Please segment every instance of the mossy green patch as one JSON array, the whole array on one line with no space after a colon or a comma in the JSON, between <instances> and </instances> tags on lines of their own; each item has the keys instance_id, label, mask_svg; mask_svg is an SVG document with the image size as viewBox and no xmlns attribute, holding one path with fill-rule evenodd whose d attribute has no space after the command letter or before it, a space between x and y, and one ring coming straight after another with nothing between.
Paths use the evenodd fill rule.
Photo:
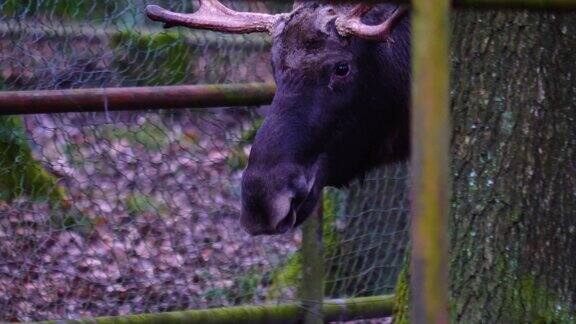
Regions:
<instances>
[{"instance_id":1,"label":"mossy green patch","mask_svg":"<svg viewBox=\"0 0 576 324\"><path fill-rule=\"evenodd\" d=\"M248 161L248 157L247 155L242 148L233 148L229 153L227 157L227 164L229 169L233 172L237 171L242 170L247 166Z\"/></svg>"},{"instance_id":2,"label":"mossy green patch","mask_svg":"<svg viewBox=\"0 0 576 324\"><path fill-rule=\"evenodd\" d=\"M302 276L302 257L301 253L297 252L289 256L284 265L276 269L272 272L272 276L271 284L268 290L268 294L267 298L271 300L276 300L286 293L296 288L301 280Z\"/></svg>"},{"instance_id":3,"label":"mossy green patch","mask_svg":"<svg viewBox=\"0 0 576 324\"><path fill-rule=\"evenodd\" d=\"M73 18L84 19L88 14L92 15L99 14L103 15L107 12L114 10L116 6L113 2L109 1L96 2L92 1L64 0L45 0L41 1L33 0L5 0L0 6L0 12L8 16L33 15L48 15L54 17L66 18L75 19Z\"/></svg>"},{"instance_id":4,"label":"mossy green patch","mask_svg":"<svg viewBox=\"0 0 576 324\"><path fill-rule=\"evenodd\" d=\"M0 116L0 200L9 201L22 196L25 196L34 201L41 202L49 202L53 206L60 206L64 204L66 199L66 194L64 189L58 185L58 179L47 172L33 157L22 122L21 118L8 116Z\"/></svg>"},{"instance_id":5,"label":"mossy green patch","mask_svg":"<svg viewBox=\"0 0 576 324\"><path fill-rule=\"evenodd\" d=\"M333 188L327 188L324 190L323 203L323 240L325 255L334 255L335 252L339 245L339 241L338 232L336 226L336 220L341 213L342 199L340 191ZM302 256L299 250L289 257L287 262L281 267L275 270L272 274L272 283L268 293L268 298L272 300L278 298L286 290L291 290L297 288L302 278ZM329 283L334 281L330 279L330 269L328 269L328 278L327 276L325 291L330 291L332 287Z\"/></svg>"},{"instance_id":6,"label":"mossy green patch","mask_svg":"<svg viewBox=\"0 0 576 324\"><path fill-rule=\"evenodd\" d=\"M262 279L262 275L255 271L250 271L245 275L235 279L234 282L233 289L234 303L239 305L249 303L253 301L257 294L258 286Z\"/></svg>"},{"instance_id":7,"label":"mossy green patch","mask_svg":"<svg viewBox=\"0 0 576 324\"><path fill-rule=\"evenodd\" d=\"M253 143L254 140L258 130L259 130L263 123L264 119L262 118L258 118L252 123L251 127L241 133L241 137L240 143L243 144L249 144Z\"/></svg>"},{"instance_id":8,"label":"mossy green patch","mask_svg":"<svg viewBox=\"0 0 576 324\"><path fill-rule=\"evenodd\" d=\"M409 303L410 299L409 276L409 271L408 262L405 263L401 272L400 272L396 286L395 300L394 305L394 324L409 324Z\"/></svg>"},{"instance_id":9,"label":"mossy green patch","mask_svg":"<svg viewBox=\"0 0 576 324\"><path fill-rule=\"evenodd\" d=\"M210 288L203 293L202 296L204 298L209 302L217 301L222 299L226 300L230 300L232 298L230 289L224 288Z\"/></svg>"},{"instance_id":10,"label":"mossy green patch","mask_svg":"<svg viewBox=\"0 0 576 324\"><path fill-rule=\"evenodd\" d=\"M115 55L114 64L121 73L130 80L134 80L134 85L146 86L175 84L195 81L195 76L188 72L188 66L196 66L196 62L199 55L193 52L192 48L187 44L186 39L182 34L171 32L161 33L152 35L139 33L131 31L121 31L112 36L111 43Z\"/></svg>"},{"instance_id":11,"label":"mossy green patch","mask_svg":"<svg viewBox=\"0 0 576 324\"><path fill-rule=\"evenodd\" d=\"M323 227L323 242L325 246L326 255L333 255L333 253L338 246L338 242L339 242L336 224L337 219L342 212L343 201L340 191L334 188L327 188L324 190L323 201L323 220L324 218Z\"/></svg>"},{"instance_id":12,"label":"mossy green patch","mask_svg":"<svg viewBox=\"0 0 576 324\"><path fill-rule=\"evenodd\" d=\"M507 282L506 286L500 287L504 292L503 304L499 307L506 311L501 319L503 322L512 323L520 322L525 323L574 323L576 317L572 310L572 306L568 304L537 281L534 277L528 275L518 279L511 278L508 280L503 277L502 282ZM394 315L394 323L399 324L409 323L410 281L408 262L405 262L403 269L399 276L396 288ZM457 316L455 307L452 302L451 307L451 317Z\"/></svg>"},{"instance_id":13,"label":"mossy green patch","mask_svg":"<svg viewBox=\"0 0 576 324\"><path fill-rule=\"evenodd\" d=\"M79 211L74 209L56 208L51 211L50 223L51 221L51 226L59 230L71 230L86 234L91 233L94 227L95 223L88 217Z\"/></svg>"},{"instance_id":14,"label":"mossy green patch","mask_svg":"<svg viewBox=\"0 0 576 324\"><path fill-rule=\"evenodd\" d=\"M148 150L157 151L169 144L169 139L167 130L164 127L147 122L146 122L139 126L129 126L131 127L112 125L103 127L103 137L104 137L110 140L117 140L126 139L130 145L137 146L142 146Z\"/></svg>"},{"instance_id":15,"label":"mossy green patch","mask_svg":"<svg viewBox=\"0 0 576 324\"><path fill-rule=\"evenodd\" d=\"M516 281L511 280L506 282L515 283L515 287L511 289L507 289L503 309L506 309L509 316L509 321L517 321L523 319L527 322L534 323L573 323L576 319L575 314L571 312L572 307L541 284L540 285L534 277L528 275L523 277Z\"/></svg>"},{"instance_id":16,"label":"mossy green patch","mask_svg":"<svg viewBox=\"0 0 576 324\"><path fill-rule=\"evenodd\" d=\"M152 197L141 195L143 194L133 194L128 197L125 201L125 206L127 211L132 214L135 215L146 213L162 214L167 210L167 206L163 203L158 201Z\"/></svg>"},{"instance_id":17,"label":"mossy green patch","mask_svg":"<svg viewBox=\"0 0 576 324\"><path fill-rule=\"evenodd\" d=\"M85 161L85 160L81 153L80 152L81 146L77 144L74 144L70 143L63 146L63 153L67 158L70 164L75 167L80 168L84 165Z\"/></svg>"},{"instance_id":18,"label":"mossy green patch","mask_svg":"<svg viewBox=\"0 0 576 324\"><path fill-rule=\"evenodd\" d=\"M245 130L240 133L240 139L235 147L232 148L227 158L227 164L229 168L232 172L237 171L244 169L247 165L248 161L248 156L243 149L248 145L252 144L258 130L261 126L263 122L263 118L257 118L252 124L249 128Z\"/></svg>"},{"instance_id":19,"label":"mossy green patch","mask_svg":"<svg viewBox=\"0 0 576 324\"><path fill-rule=\"evenodd\" d=\"M74 321L78 323L195 323L232 323L239 324L248 323L252 324L261 323L300 323L304 314L301 303L290 303L288 304L267 304L255 306L228 307L186 311L136 315L100 317ZM391 312L393 296L374 296L368 297L339 300L327 300L321 309L326 322L344 321L367 318L381 318L389 316ZM55 323L59 321L50 321L45 323Z\"/></svg>"},{"instance_id":20,"label":"mossy green patch","mask_svg":"<svg viewBox=\"0 0 576 324\"><path fill-rule=\"evenodd\" d=\"M240 305L254 302L254 300L257 296L259 284L262 282L262 274L254 270L250 270L244 275L235 278L231 287L221 287L208 289L202 296L209 302L218 301L223 299L234 305Z\"/></svg>"}]
</instances>

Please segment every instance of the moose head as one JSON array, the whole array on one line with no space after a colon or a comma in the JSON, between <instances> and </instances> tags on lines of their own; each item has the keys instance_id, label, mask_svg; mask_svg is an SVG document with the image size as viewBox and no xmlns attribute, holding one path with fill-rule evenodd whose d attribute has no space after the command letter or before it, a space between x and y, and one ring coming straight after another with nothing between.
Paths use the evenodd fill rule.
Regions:
<instances>
[{"instance_id":1,"label":"moose head","mask_svg":"<svg viewBox=\"0 0 576 324\"><path fill-rule=\"evenodd\" d=\"M405 159L409 151L409 127L410 37L406 9L392 5L368 5L330 4L326 2L296 2L292 12L274 15L233 11L215 0L201 0L199 10L191 14L175 13L156 6L147 6L147 14L151 19L164 22L166 27L179 26L233 33L267 32L272 35L272 67L277 90L270 109L256 136L242 180L242 203L241 224L252 235L285 233L302 223L312 213L324 186L342 186L375 166Z\"/></svg>"}]
</instances>

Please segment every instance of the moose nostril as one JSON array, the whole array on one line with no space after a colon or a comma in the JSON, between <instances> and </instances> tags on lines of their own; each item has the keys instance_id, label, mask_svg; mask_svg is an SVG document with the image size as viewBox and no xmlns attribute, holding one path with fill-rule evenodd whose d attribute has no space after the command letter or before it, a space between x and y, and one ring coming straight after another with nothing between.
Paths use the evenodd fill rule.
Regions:
<instances>
[{"instance_id":1,"label":"moose nostril","mask_svg":"<svg viewBox=\"0 0 576 324\"><path fill-rule=\"evenodd\" d=\"M297 193L293 193L290 202L287 215L282 219L274 226L274 230L279 234L285 233L294 228L297 221L297 213L307 193L304 189L302 192Z\"/></svg>"},{"instance_id":2,"label":"moose nostril","mask_svg":"<svg viewBox=\"0 0 576 324\"><path fill-rule=\"evenodd\" d=\"M277 234L282 234L287 232L293 228L296 221L296 214L294 210L291 210L286 217L283 218L280 222L276 224L275 229Z\"/></svg>"}]
</instances>

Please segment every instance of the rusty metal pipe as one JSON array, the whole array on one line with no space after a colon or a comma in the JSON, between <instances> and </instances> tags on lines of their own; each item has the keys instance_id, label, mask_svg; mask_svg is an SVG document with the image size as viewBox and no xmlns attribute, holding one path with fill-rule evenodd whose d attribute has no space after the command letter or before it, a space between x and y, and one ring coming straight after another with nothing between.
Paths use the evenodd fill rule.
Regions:
<instances>
[{"instance_id":1,"label":"rusty metal pipe","mask_svg":"<svg viewBox=\"0 0 576 324\"><path fill-rule=\"evenodd\" d=\"M59 90L25 91L0 91L0 115L48 114L52 113L83 112L126 111L135 110L164 109L201 108L237 106L256 106L269 104L274 96L275 88L274 83L248 83L244 84L224 85L193 85L171 86L111 88Z\"/></svg>"}]
</instances>

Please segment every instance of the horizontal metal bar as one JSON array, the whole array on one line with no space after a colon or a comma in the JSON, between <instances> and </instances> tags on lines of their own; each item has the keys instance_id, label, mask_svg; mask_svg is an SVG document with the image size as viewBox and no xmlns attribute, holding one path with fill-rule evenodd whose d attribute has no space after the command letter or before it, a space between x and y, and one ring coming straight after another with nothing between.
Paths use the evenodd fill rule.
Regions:
<instances>
[{"instance_id":1,"label":"horizontal metal bar","mask_svg":"<svg viewBox=\"0 0 576 324\"><path fill-rule=\"evenodd\" d=\"M26 91L0 91L0 115L47 114L52 113L114 111L162 109L201 108L239 106L256 106L270 104L275 92L275 85L271 83L247 83L245 84L223 85L194 85L143 87L58 90Z\"/></svg>"},{"instance_id":2,"label":"horizontal metal bar","mask_svg":"<svg viewBox=\"0 0 576 324\"><path fill-rule=\"evenodd\" d=\"M287 304L252 306L242 306L201 310L196 310L149 314L103 317L81 320L41 322L44 323L133 323L200 323L207 324L216 323L223 324L230 323L234 324L253 323L288 323L297 322L304 314L304 310L299 302ZM386 295L334 300L326 300L323 305L324 321L348 321L362 319L384 318L392 315L394 303L394 295Z\"/></svg>"}]
</instances>

